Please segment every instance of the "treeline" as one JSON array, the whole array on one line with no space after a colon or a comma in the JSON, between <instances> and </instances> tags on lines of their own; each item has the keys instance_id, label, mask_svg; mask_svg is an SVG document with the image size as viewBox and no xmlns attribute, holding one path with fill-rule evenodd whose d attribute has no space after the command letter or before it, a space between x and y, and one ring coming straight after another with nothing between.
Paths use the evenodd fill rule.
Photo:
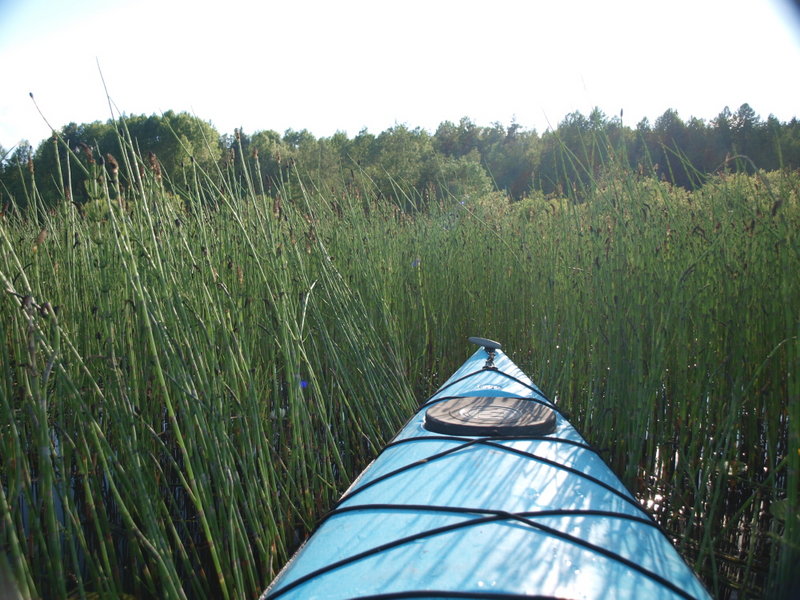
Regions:
<instances>
[{"instance_id":1,"label":"treeline","mask_svg":"<svg viewBox=\"0 0 800 600\"><path fill-rule=\"evenodd\" d=\"M651 125L646 118L633 128L623 123L623 115L609 117L597 108L587 116L577 112L567 115L555 129L540 134L516 124L480 126L467 119L442 122L432 135L424 129L397 125L377 135L362 129L353 139L343 133L317 138L307 131L287 130L283 135L271 130L221 134L209 123L185 113L168 112L160 116L127 116L107 123L69 124L35 148L23 143L9 153L0 149L0 201L6 210L24 210L33 199L45 208L66 199L81 204L94 198L100 179L112 180L123 189L148 171L177 195L199 178L222 181L271 194L312 187L335 192L366 193L414 207L436 198L478 196L499 189L515 201L533 193L577 197L599 182L610 167L622 165L690 189L700 186L707 175L722 171L747 171L800 167L800 124L796 118L784 124L772 115L763 121L747 103L732 113L727 107L710 122L696 118L684 121L670 108Z\"/></svg>"}]
</instances>

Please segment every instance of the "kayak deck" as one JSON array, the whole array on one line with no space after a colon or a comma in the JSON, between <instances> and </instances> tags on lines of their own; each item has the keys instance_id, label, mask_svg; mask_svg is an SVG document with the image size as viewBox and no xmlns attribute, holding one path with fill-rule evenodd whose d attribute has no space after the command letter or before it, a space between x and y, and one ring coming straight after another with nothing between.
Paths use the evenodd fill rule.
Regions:
<instances>
[{"instance_id":1,"label":"kayak deck","mask_svg":"<svg viewBox=\"0 0 800 600\"><path fill-rule=\"evenodd\" d=\"M333 510L265 592L262 598L513 598L532 597L565 598L709 598L708 593L662 531L597 454L522 371L498 349L478 350L422 407L396 437L350 487ZM447 435L426 428L426 412L436 405L473 397L523 399L553 412L553 425L547 434L505 435L501 427L492 435Z\"/></svg>"}]
</instances>

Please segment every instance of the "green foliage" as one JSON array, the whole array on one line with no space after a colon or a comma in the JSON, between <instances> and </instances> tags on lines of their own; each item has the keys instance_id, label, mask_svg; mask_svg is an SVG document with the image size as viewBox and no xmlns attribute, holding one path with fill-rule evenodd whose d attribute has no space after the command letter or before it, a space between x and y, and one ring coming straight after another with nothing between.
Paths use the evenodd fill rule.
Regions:
<instances>
[{"instance_id":1,"label":"green foliage","mask_svg":"<svg viewBox=\"0 0 800 600\"><path fill-rule=\"evenodd\" d=\"M438 170L435 176L436 188L439 192L440 197L450 197L460 200L468 201L472 198L481 198L487 196L492 190L492 183L480 161L480 156L476 150L472 150L469 154L457 158L445 156L440 158L437 164Z\"/></svg>"},{"instance_id":2,"label":"green foliage","mask_svg":"<svg viewBox=\"0 0 800 600\"><path fill-rule=\"evenodd\" d=\"M28 200L33 194L31 187L34 177L33 149L28 143L23 141L11 152L6 151L0 164L0 194L2 211L25 211L28 207Z\"/></svg>"},{"instance_id":3,"label":"green foliage","mask_svg":"<svg viewBox=\"0 0 800 600\"><path fill-rule=\"evenodd\" d=\"M39 210L38 176L17 161L33 212L0 216L0 303L0 546L22 597L256 597L304 535L412 411L466 356L465 336L476 332L502 340L509 353L561 406L657 518L719 596L738 588L740 595L780 594L797 563L797 525L800 429L797 418L800 269L800 180L794 171L718 172L692 191L630 166L608 137L625 133L597 111L588 119L573 114L560 134L540 138L566 155L550 155L563 182L580 181L580 193L534 190L518 201L490 187L484 157L530 153L539 141L499 127L479 130L464 121L465 146L446 154L435 149L446 140L400 126L382 134L316 140L306 132L235 134L217 165L199 168L201 148L165 157L182 176L174 176L131 148L157 143L135 125L117 139L118 171L96 149L107 143L99 126L85 149L48 141L61 164L64 197L81 184L90 199ZM643 124L638 130L645 142L653 130Z\"/></svg>"},{"instance_id":4,"label":"green foliage","mask_svg":"<svg viewBox=\"0 0 800 600\"><path fill-rule=\"evenodd\" d=\"M155 168L174 177L174 182L165 182L170 187L176 187L191 178L193 170L214 171L220 159L222 150L220 136L210 124L185 113L168 112L160 116L126 116L114 121L66 125L32 152L26 146L20 146L10 160L0 164L0 182L7 195L19 209L27 210L32 201L44 212L64 203L74 202L80 204L94 200L101 195L104 182L118 186L118 192L138 186L144 167ZM135 165L133 156L143 157ZM120 172L119 164L129 167Z\"/></svg>"},{"instance_id":5,"label":"green foliage","mask_svg":"<svg viewBox=\"0 0 800 600\"><path fill-rule=\"evenodd\" d=\"M420 196L428 192L428 188L433 182L434 175L431 168L433 149L430 136L419 128L412 130L404 125L397 125L380 134L375 141L374 157L367 171L381 197L394 199L406 208L411 208L419 205ZM408 196L411 189L419 193L418 197Z\"/></svg>"},{"instance_id":6,"label":"green foliage","mask_svg":"<svg viewBox=\"0 0 800 600\"><path fill-rule=\"evenodd\" d=\"M317 140L308 130L288 130L282 135L270 130L219 135L212 125L185 113L167 112L160 116L126 116L106 123L70 124L33 151L23 144L0 163L0 191L8 202L25 211L30 198L44 211L64 202L87 202L112 159L132 166L134 156L142 157L137 167L118 173L120 189L135 186L142 169L171 175L163 184L176 194L190 187L201 172L213 189L231 186L273 194L279 190L299 200L305 189L375 194L407 209L419 210L450 194L478 194L485 189L485 180L477 170L478 165L493 187L517 201L540 192L582 201L589 195L604 171L619 163L691 190L702 186L707 176L720 172L790 169L800 167L800 126L796 119L782 124L772 114L764 122L747 103L733 112L727 107L708 123L693 117L685 122L673 108L666 111L652 125L645 119L633 129L596 108L587 116L577 112L567 115L553 132L524 131L518 124L479 126L464 116L458 123L444 121L433 134L401 124L375 135L363 129L352 139L342 132ZM28 156L34 157L31 174Z\"/></svg>"}]
</instances>

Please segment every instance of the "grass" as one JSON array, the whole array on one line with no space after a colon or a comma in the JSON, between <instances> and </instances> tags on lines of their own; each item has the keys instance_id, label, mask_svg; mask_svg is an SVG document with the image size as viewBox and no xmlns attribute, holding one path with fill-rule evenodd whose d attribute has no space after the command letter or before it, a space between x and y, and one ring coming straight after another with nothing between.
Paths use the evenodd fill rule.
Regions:
<instances>
[{"instance_id":1,"label":"grass","mask_svg":"<svg viewBox=\"0 0 800 600\"><path fill-rule=\"evenodd\" d=\"M0 277L4 290L0 323L0 537L9 573L22 597L252 597L263 589L320 516L421 401L465 359L467 334L501 339L509 355L549 393L669 532L718 597L787 594L800 553L800 378L800 242L798 174L719 175L694 194L613 166L583 202L535 197L511 205L500 195L462 203L457 197L412 215L358 191L342 198L318 189L282 189L280 200L264 196L256 178L238 188L225 173L199 173L179 193L167 193L160 176L132 152L121 159L119 176L93 177L96 200L80 210L70 203L23 218L7 215L0 224ZM39 203L32 177L31 203Z\"/></svg>"}]
</instances>

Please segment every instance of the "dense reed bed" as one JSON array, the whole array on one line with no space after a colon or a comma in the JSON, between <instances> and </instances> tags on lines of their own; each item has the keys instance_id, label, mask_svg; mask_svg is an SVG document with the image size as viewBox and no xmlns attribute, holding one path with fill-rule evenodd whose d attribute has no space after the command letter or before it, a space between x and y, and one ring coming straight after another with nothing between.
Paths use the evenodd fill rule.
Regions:
<instances>
[{"instance_id":1,"label":"dense reed bed","mask_svg":"<svg viewBox=\"0 0 800 600\"><path fill-rule=\"evenodd\" d=\"M96 199L81 209L66 201L56 209L0 220L0 336L0 545L0 571L24 598L154 597L165 598L252 598L268 583L311 526L412 411L468 355L467 335L501 339L508 354L548 392L669 532L718 597L787 596L800 556L800 278L800 180L796 174L720 175L692 194L609 164L608 172L580 201L538 197L511 204L500 195L477 199L453 198L411 213L354 190L343 198L315 189L286 189L268 198L255 179L238 186L224 173L199 173L176 194L166 192L159 175L131 152L116 170L92 176Z\"/></svg>"}]
</instances>

